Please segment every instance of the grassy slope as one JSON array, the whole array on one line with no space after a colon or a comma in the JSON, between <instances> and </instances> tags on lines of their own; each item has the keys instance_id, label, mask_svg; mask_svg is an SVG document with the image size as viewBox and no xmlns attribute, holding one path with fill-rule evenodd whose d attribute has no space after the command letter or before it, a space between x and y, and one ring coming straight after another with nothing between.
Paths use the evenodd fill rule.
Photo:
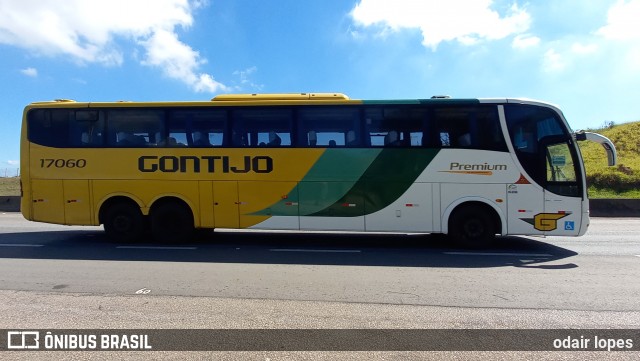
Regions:
<instances>
[{"instance_id":1,"label":"grassy slope","mask_svg":"<svg viewBox=\"0 0 640 361\"><path fill-rule=\"evenodd\" d=\"M587 141L579 143L586 167L590 198L640 198L640 122L633 122L615 126L608 129L593 130L611 139L616 146L618 153L618 165L614 167L608 167L604 149L597 143Z\"/></svg>"},{"instance_id":2,"label":"grassy slope","mask_svg":"<svg viewBox=\"0 0 640 361\"><path fill-rule=\"evenodd\" d=\"M0 178L0 196L20 196L20 191L19 178L17 177L13 177L9 178Z\"/></svg>"}]
</instances>

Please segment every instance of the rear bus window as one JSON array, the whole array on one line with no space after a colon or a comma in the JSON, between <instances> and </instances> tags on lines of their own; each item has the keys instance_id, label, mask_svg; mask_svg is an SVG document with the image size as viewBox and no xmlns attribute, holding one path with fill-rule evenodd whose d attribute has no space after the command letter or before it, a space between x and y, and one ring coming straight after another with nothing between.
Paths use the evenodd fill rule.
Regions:
<instances>
[{"instance_id":1,"label":"rear bus window","mask_svg":"<svg viewBox=\"0 0 640 361\"><path fill-rule=\"evenodd\" d=\"M51 147L66 147L69 142L69 123L74 111L70 109L32 109L27 116L27 132L29 141L41 145Z\"/></svg>"}]
</instances>

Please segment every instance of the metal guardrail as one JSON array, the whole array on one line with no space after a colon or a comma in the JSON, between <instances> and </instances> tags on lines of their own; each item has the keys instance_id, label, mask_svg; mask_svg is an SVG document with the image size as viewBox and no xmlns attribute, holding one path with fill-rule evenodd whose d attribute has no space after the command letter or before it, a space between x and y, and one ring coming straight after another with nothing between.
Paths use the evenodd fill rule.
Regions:
<instances>
[{"instance_id":1,"label":"metal guardrail","mask_svg":"<svg viewBox=\"0 0 640 361\"><path fill-rule=\"evenodd\" d=\"M590 199L590 215L594 217L640 217L640 199ZM20 196L0 196L0 212L20 212Z\"/></svg>"}]
</instances>

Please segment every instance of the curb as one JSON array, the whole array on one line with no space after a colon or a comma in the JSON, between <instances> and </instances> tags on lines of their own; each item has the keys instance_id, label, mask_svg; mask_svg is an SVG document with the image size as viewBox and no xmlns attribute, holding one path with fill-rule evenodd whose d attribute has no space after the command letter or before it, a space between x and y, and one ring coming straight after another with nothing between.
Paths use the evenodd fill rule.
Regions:
<instances>
[{"instance_id":1,"label":"curb","mask_svg":"<svg viewBox=\"0 0 640 361\"><path fill-rule=\"evenodd\" d=\"M590 199L590 216L595 217L640 217L640 199ZM20 212L20 196L0 196L0 212Z\"/></svg>"}]
</instances>

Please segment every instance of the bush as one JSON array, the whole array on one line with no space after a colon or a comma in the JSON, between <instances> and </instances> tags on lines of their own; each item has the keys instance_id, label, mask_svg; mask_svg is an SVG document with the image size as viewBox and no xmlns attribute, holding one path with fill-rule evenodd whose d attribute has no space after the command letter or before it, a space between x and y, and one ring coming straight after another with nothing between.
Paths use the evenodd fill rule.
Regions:
<instances>
[{"instance_id":1,"label":"bush","mask_svg":"<svg viewBox=\"0 0 640 361\"><path fill-rule=\"evenodd\" d=\"M587 184L590 186L601 189L611 189L620 192L640 189L640 176L625 174L615 169L611 169L606 171L596 172L592 174L587 174Z\"/></svg>"}]
</instances>

